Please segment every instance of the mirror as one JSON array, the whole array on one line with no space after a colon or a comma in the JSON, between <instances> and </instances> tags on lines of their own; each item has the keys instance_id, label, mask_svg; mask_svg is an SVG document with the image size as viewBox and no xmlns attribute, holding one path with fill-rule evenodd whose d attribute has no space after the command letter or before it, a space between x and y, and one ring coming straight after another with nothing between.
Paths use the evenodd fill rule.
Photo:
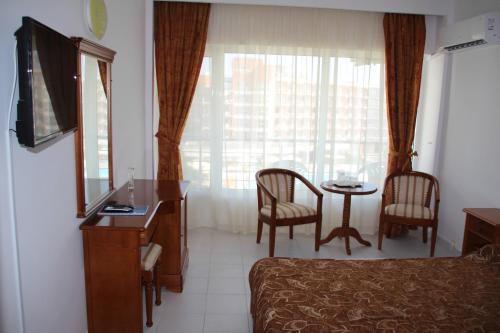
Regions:
<instances>
[{"instance_id":1,"label":"mirror","mask_svg":"<svg viewBox=\"0 0 500 333\"><path fill-rule=\"evenodd\" d=\"M77 217L84 217L92 213L114 190L113 183L111 123L111 65L116 52L81 38L73 38L79 50L78 55L78 129L75 136L77 191Z\"/></svg>"}]
</instances>

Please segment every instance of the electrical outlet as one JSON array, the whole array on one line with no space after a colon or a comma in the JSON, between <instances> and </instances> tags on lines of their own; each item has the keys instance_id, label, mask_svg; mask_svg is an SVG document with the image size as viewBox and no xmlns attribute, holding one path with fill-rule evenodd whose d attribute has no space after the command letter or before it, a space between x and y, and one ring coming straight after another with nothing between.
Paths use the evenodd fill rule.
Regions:
<instances>
[{"instance_id":1,"label":"electrical outlet","mask_svg":"<svg viewBox=\"0 0 500 333\"><path fill-rule=\"evenodd\" d=\"M452 250L456 250L456 240L452 240L451 243L451 248Z\"/></svg>"}]
</instances>

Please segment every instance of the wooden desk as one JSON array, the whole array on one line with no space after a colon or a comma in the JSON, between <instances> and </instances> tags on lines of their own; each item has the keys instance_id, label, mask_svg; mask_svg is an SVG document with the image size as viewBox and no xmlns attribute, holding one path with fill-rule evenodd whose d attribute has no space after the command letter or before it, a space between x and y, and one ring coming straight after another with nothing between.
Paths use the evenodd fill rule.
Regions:
<instances>
[{"instance_id":1,"label":"wooden desk","mask_svg":"<svg viewBox=\"0 0 500 333\"><path fill-rule=\"evenodd\" d=\"M500 209L494 208L466 208L462 210L466 213L466 219L462 249L462 255L465 255L487 244L494 243L500 244Z\"/></svg>"},{"instance_id":2,"label":"wooden desk","mask_svg":"<svg viewBox=\"0 0 500 333\"><path fill-rule=\"evenodd\" d=\"M350 217L351 195L366 195L374 193L378 190L375 185L369 183L365 183L360 187L353 188L343 187L338 187L334 185L330 185L331 181L320 183L321 188L329 192L340 194L344 195L342 226L333 229L326 238L319 241L321 245L329 242L334 238L338 236L340 237L344 237L345 241L346 253L351 256L350 241L350 237L354 237L360 244L367 246L371 246L371 243L363 239L357 230L349 225Z\"/></svg>"},{"instance_id":3,"label":"wooden desk","mask_svg":"<svg viewBox=\"0 0 500 333\"><path fill-rule=\"evenodd\" d=\"M186 213L187 209L187 190L189 182L177 181L136 180L133 195L128 190L126 184L114 193L108 200L126 204L132 199L136 205L149 205L148 213L143 216L99 216L95 214L87 218L80 226L83 237L88 329L89 333L100 332L143 332L143 309L141 275L141 247L153 241L163 246L160 273L160 280L162 285L174 291L182 292L183 273L187 267L188 261Z\"/></svg>"}]
</instances>

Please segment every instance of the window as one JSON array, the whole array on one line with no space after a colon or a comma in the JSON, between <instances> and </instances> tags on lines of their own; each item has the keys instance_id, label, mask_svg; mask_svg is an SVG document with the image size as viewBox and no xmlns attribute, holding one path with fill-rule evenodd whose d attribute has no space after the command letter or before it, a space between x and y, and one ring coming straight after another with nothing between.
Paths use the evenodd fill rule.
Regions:
<instances>
[{"instance_id":1,"label":"window","mask_svg":"<svg viewBox=\"0 0 500 333\"><path fill-rule=\"evenodd\" d=\"M255 189L255 172L265 167L277 166L294 168L311 180L317 182L335 177L337 171L342 170L368 181L380 183L385 175L384 163L387 156L387 130L384 103L384 82L380 64L357 64L356 59L344 57L232 53L216 54L217 59L207 55L204 60L195 97L184 133L181 147L185 179L192 179L197 185L220 187L227 189ZM221 64L219 71L213 66L214 62Z\"/></svg>"}]
</instances>

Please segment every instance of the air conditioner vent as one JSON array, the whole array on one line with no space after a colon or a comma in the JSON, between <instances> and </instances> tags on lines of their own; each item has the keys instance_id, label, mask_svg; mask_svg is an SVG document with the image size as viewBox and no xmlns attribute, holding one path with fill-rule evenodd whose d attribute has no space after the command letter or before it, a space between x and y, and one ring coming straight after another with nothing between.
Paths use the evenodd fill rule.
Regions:
<instances>
[{"instance_id":1,"label":"air conditioner vent","mask_svg":"<svg viewBox=\"0 0 500 333\"><path fill-rule=\"evenodd\" d=\"M496 12L491 12L487 13L450 24L441 28L438 38L439 40L440 50L450 52L459 51L477 46L485 47L491 45L500 45L500 11Z\"/></svg>"},{"instance_id":2,"label":"air conditioner vent","mask_svg":"<svg viewBox=\"0 0 500 333\"><path fill-rule=\"evenodd\" d=\"M486 40L482 39L478 40L459 44L450 46L444 47L444 49L451 52L452 51L454 51L466 48L482 45L487 43Z\"/></svg>"}]
</instances>

